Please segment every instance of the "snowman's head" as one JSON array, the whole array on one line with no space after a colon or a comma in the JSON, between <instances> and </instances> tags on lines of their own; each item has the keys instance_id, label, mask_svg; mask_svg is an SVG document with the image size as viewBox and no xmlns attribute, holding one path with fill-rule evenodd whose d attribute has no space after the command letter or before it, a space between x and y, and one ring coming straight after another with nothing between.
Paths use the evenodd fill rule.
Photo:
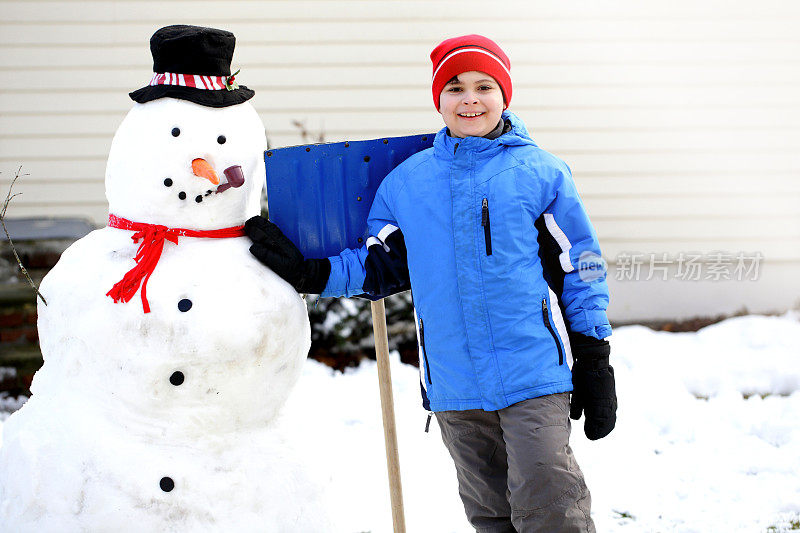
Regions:
<instances>
[{"instance_id":1,"label":"snowman's head","mask_svg":"<svg viewBox=\"0 0 800 533\"><path fill-rule=\"evenodd\" d=\"M265 177L263 155L266 144L264 126L252 105L247 102L220 108L204 106L185 100L166 97L135 105L120 125L114 137L108 158L105 182L110 214L137 222L200 230L216 229L244 224L245 219L260 213L260 197Z\"/></svg>"}]
</instances>

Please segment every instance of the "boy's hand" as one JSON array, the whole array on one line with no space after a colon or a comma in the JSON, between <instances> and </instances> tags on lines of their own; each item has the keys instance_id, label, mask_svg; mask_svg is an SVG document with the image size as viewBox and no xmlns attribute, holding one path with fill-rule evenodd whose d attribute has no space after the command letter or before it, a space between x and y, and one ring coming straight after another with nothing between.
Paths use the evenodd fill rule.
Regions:
<instances>
[{"instance_id":1,"label":"boy's hand","mask_svg":"<svg viewBox=\"0 0 800 533\"><path fill-rule=\"evenodd\" d=\"M246 233L254 242L249 249L256 258L293 286L300 293L320 294L324 289L330 274L330 263L328 259L306 259L293 243L282 232L275 224L261 216L255 216L246 221L244 228Z\"/></svg>"},{"instance_id":2,"label":"boy's hand","mask_svg":"<svg viewBox=\"0 0 800 533\"><path fill-rule=\"evenodd\" d=\"M584 431L589 440L597 440L609 434L615 428L617 402L613 369L609 363L610 347L609 342L574 333L570 337L574 361L572 372L573 390L571 402L570 417L576 420L580 418L582 411L585 415Z\"/></svg>"}]
</instances>

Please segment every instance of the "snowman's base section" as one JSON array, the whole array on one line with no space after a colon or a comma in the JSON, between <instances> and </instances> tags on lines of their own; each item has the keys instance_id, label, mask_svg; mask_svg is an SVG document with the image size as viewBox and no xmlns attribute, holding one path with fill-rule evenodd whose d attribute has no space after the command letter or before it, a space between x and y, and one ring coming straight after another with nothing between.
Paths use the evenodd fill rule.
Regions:
<instances>
[{"instance_id":1,"label":"snowman's base section","mask_svg":"<svg viewBox=\"0 0 800 533\"><path fill-rule=\"evenodd\" d=\"M91 407L71 403L58 406L37 404L34 397L23 408L24 424L15 423L22 417L13 416L5 423L2 454L0 458L0 530L20 533L129 531L190 532L213 531L308 532L333 531L325 518L324 500L300 465L302 458L271 427L223 439L209 435L188 446L140 441L118 432L97 432Z\"/></svg>"}]
</instances>

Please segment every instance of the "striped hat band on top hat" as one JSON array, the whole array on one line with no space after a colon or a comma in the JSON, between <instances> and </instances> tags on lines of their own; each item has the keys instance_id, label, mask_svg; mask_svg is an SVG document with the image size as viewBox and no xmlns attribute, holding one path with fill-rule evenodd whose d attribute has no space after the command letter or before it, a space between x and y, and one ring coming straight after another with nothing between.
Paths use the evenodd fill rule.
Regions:
<instances>
[{"instance_id":1,"label":"striped hat band on top hat","mask_svg":"<svg viewBox=\"0 0 800 533\"><path fill-rule=\"evenodd\" d=\"M183 74L164 72L166 73L154 73L148 86L165 85L170 85L190 87L207 90L219 90L226 89L233 80L233 76L214 76L191 74Z\"/></svg>"},{"instance_id":2,"label":"striped hat band on top hat","mask_svg":"<svg viewBox=\"0 0 800 533\"><path fill-rule=\"evenodd\" d=\"M493 77L499 84L503 94L506 107L510 103L512 92L512 85L510 73L510 61L501 48L491 40L479 35L466 35L445 40L434 49L430 55L433 67L432 84L432 93L435 106L439 110L439 98L442 91L448 81L464 72L471 71L483 72Z\"/></svg>"}]
</instances>

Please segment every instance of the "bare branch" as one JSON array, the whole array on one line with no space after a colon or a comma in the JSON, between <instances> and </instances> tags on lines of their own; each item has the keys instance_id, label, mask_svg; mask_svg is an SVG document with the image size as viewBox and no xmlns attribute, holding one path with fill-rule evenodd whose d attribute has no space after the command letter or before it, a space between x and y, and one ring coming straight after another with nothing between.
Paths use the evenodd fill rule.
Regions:
<instances>
[{"instance_id":1,"label":"bare branch","mask_svg":"<svg viewBox=\"0 0 800 533\"><path fill-rule=\"evenodd\" d=\"M324 128L321 128L317 134L313 134L306 126L305 121L301 121L294 118L291 122L299 131L301 139L304 144L316 142L317 143L324 143L325 137Z\"/></svg>"},{"instance_id":2,"label":"bare branch","mask_svg":"<svg viewBox=\"0 0 800 533\"><path fill-rule=\"evenodd\" d=\"M21 193L16 193L12 194L13 187L20 176L25 176L30 175L27 173L23 174L21 173L22 167L21 165L17 170L9 188L9 190L0 212L0 223L2 226L15 258L21 271L25 276L29 283L43 303L47 305L46 300L40 292L31 278L27 270L23 265L7 229L5 223L5 218L6 212L11 200L17 196L21 195Z\"/></svg>"},{"instance_id":3,"label":"bare branch","mask_svg":"<svg viewBox=\"0 0 800 533\"><path fill-rule=\"evenodd\" d=\"M12 199L17 196L19 196L23 193L16 193L14 194L9 196L6 200L3 205L2 212L0 212L0 218L4 218L5 216L6 210L11 199ZM13 186L13 181L12 183L12 188Z\"/></svg>"}]
</instances>

